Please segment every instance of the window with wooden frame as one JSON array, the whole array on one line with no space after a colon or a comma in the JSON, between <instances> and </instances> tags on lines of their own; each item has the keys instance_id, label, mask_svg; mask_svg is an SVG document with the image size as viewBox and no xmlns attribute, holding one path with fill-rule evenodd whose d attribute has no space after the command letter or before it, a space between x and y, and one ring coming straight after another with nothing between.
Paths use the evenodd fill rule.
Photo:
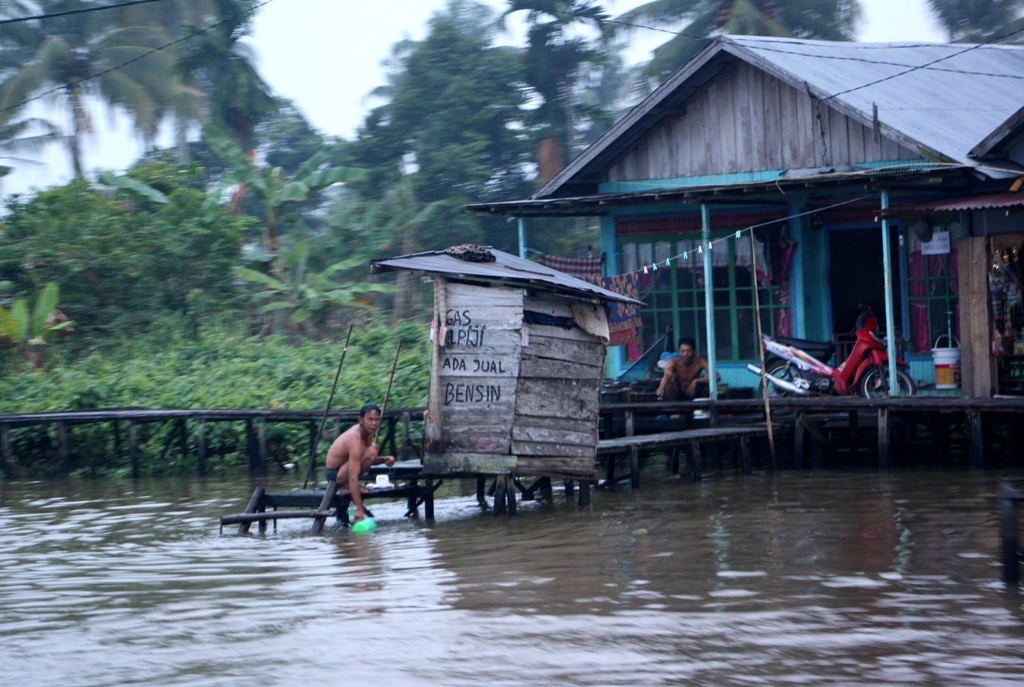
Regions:
<instances>
[{"instance_id":1,"label":"window with wooden frame","mask_svg":"<svg viewBox=\"0 0 1024 687\"><path fill-rule=\"evenodd\" d=\"M677 235L634 237L620 243L623 272L635 271L640 273L640 296L644 303L641 313L641 345L629 352L631 360L654 344L666 333L671 331L673 349L681 337L695 338L699 355L706 356L706 330L703 255L699 250L699 234L682 238ZM716 356L720 362L741 362L757 360L755 312L750 234L744 231L739 238L715 239L711 253L712 263ZM770 335L789 335L791 331L788 276L788 257L781 252L785 245L782 227L775 226L759 231L756 238L758 283L763 331Z\"/></svg>"}]
</instances>

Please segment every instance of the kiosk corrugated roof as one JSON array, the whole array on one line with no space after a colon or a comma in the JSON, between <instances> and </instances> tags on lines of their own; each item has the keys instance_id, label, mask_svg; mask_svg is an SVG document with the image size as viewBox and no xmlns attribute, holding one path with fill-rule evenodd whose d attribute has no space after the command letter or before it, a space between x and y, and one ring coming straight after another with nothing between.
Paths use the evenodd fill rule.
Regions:
<instances>
[{"instance_id":1,"label":"kiosk corrugated roof","mask_svg":"<svg viewBox=\"0 0 1024 687\"><path fill-rule=\"evenodd\" d=\"M616 302L642 305L641 302L603 288L572 276L502 251L487 247L487 251L495 257L494 262L472 262L449 255L445 250L437 250L373 261L370 272L375 274L398 269L487 281L545 288L552 291Z\"/></svg>"}]
</instances>

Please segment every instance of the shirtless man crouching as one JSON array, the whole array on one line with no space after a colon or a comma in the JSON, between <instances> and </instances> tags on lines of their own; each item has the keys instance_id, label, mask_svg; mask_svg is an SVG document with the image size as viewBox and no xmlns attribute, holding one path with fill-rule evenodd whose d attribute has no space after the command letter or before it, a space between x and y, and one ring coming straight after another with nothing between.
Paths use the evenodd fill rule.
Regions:
<instances>
[{"instance_id":1,"label":"shirtless man crouching","mask_svg":"<svg viewBox=\"0 0 1024 687\"><path fill-rule=\"evenodd\" d=\"M327 452L326 463L326 472L327 480L335 480L340 491L350 495L355 509L354 523L362 520L366 515L362 500L362 494L367 492L361 485L359 479L361 475L366 474L371 466L378 464L394 465L396 459L392 456L378 457L378 447L374 444L373 439L381 423L381 410L376 404L368 403L360 409L357 424L338 436Z\"/></svg>"}]
</instances>

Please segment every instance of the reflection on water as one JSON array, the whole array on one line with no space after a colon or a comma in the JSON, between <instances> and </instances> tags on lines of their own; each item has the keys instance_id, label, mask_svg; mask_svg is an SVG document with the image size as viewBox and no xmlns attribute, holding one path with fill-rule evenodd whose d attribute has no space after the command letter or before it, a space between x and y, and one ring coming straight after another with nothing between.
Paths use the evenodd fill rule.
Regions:
<instances>
[{"instance_id":1,"label":"reflection on water","mask_svg":"<svg viewBox=\"0 0 1024 687\"><path fill-rule=\"evenodd\" d=\"M749 684L874 685L885 684L1018 685L1024 668L1024 615L1021 596L1000 583L993 477L934 474L738 475L697 484L649 479L641 492L595 493L593 509L584 513L565 503L525 504L514 521L481 515L472 496L438 501L436 524L405 520L401 503L373 507L381 526L370 536L334 530L311 538L306 522L284 521L267 535L218 535L218 516L243 509L252 485L193 481L138 483L17 483L0 485L0 663L6 683L78 685L186 685L403 684Z\"/></svg>"}]
</instances>

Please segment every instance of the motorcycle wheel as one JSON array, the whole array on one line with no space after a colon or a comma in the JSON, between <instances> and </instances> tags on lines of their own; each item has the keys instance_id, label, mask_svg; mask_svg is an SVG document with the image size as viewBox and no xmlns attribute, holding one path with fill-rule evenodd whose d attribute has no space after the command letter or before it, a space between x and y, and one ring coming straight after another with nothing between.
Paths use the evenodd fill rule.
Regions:
<instances>
[{"instance_id":1,"label":"motorcycle wheel","mask_svg":"<svg viewBox=\"0 0 1024 687\"><path fill-rule=\"evenodd\" d=\"M785 381L790 382L801 378L800 369L791 363L781 360L775 360L766 362L767 374L777 377ZM787 390L777 387L771 380L767 380L767 394L769 398L794 396L794 394ZM765 394L763 384L758 387L759 398L764 398Z\"/></svg>"},{"instance_id":2,"label":"motorcycle wheel","mask_svg":"<svg viewBox=\"0 0 1024 687\"><path fill-rule=\"evenodd\" d=\"M862 396L868 399L886 397L890 397L889 382L889 370L887 366L873 366L868 369L861 379L859 385ZM916 394L916 386L908 374L901 370L897 370L898 390L898 396L912 396Z\"/></svg>"}]
</instances>

